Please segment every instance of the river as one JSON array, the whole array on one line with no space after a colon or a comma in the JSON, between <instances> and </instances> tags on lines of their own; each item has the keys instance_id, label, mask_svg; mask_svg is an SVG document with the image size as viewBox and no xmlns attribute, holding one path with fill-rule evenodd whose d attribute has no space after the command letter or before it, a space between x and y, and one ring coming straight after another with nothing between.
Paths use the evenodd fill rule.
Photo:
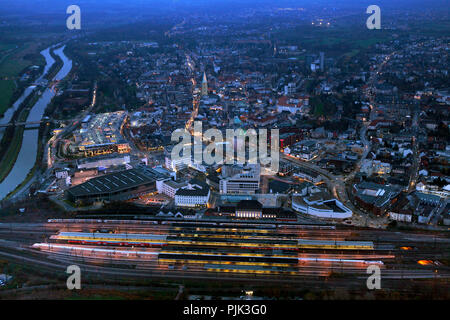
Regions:
<instances>
[{"instance_id":1,"label":"river","mask_svg":"<svg viewBox=\"0 0 450 320\"><path fill-rule=\"evenodd\" d=\"M9 193L15 189L26 177L29 172L33 167L35 163L37 154L38 136L38 129L24 130L22 146L13 168L5 179L0 185L0 199L2 199ZM47 88L39 99L32 108L26 122L37 121L42 119L45 109L55 95L55 91L49 88ZM72 61L64 55L63 51L65 46L53 51L63 60L63 66L52 80L61 80L66 77L72 67ZM14 104L14 106L7 111L9 119L11 118L15 110L33 90L35 86L30 86L25 90L23 94ZM40 53L46 58L46 65L43 73L37 81L40 81L54 63L55 62L49 53L50 47ZM7 116L5 112L5 117L0 120L1 124L3 121L10 122L5 120Z\"/></svg>"},{"instance_id":2,"label":"river","mask_svg":"<svg viewBox=\"0 0 450 320\"><path fill-rule=\"evenodd\" d=\"M8 124L11 120L15 112L24 101L33 91L36 87L36 85L31 85L25 89L21 96L16 100L12 107L7 110L4 114L4 117L0 118L0 124ZM41 82L46 73L47 73L54 63L55 61L51 55L50 52L51 47L50 47L40 52L40 54L44 56L46 63L42 75L34 82L37 83ZM0 130L0 140L2 139L4 132L5 128L3 126Z\"/></svg>"}]
</instances>

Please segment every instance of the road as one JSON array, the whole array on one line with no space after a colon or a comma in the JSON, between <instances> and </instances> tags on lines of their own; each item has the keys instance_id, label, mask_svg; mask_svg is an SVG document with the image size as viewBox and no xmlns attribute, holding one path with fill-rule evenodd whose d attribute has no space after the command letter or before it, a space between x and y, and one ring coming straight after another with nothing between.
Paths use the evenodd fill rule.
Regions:
<instances>
[{"instance_id":1,"label":"road","mask_svg":"<svg viewBox=\"0 0 450 320\"><path fill-rule=\"evenodd\" d=\"M360 139L364 146L364 151L357 163L354 170L345 178L345 181L349 181L353 179L356 173L358 173L361 167L362 163L367 157L371 149L371 143L367 138L367 134L368 126L371 121L376 119L376 113L375 100L374 87L380 73L383 69L387 63L396 52L393 52L385 58L378 66L375 72L371 74L371 75L367 82L368 88L365 93L365 98L369 100L370 106L370 111L369 120L363 123L361 128L360 135Z\"/></svg>"},{"instance_id":2,"label":"road","mask_svg":"<svg viewBox=\"0 0 450 320\"><path fill-rule=\"evenodd\" d=\"M420 111L418 107L415 107L413 111L413 117L411 126L413 138L412 145L413 143L413 162L410 171L410 176L407 191L410 192L414 191L417 183L417 180L419 176L420 156L418 148L418 144L417 138L419 134L419 113Z\"/></svg>"},{"instance_id":3,"label":"road","mask_svg":"<svg viewBox=\"0 0 450 320\"><path fill-rule=\"evenodd\" d=\"M65 136L69 133L73 131L81 122L92 110L96 104L97 94L97 83L94 84L92 99L90 104L77 118L73 119L69 125L65 127L62 131L55 135L49 140L47 144L46 149L47 150L45 159L43 160L47 162L47 166L50 170L53 167L55 160L59 158L57 150L58 141L60 141L60 138Z\"/></svg>"},{"instance_id":4,"label":"road","mask_svg":"<svg viewBox=\"0 0 450 320\"><path fill-rule=\"evenodd\" d=\"M367 132L369 123L376 118L376 115L374 87L377 81L378 76L389 61L396 52L392 52L378 65L375 72L373 72L367 82L368 88L365 94L370 104L370 112L369 121L366 121L362 126L360 132L360 139L364 147L363 152L353 171L344 177L340 176L336 176L308 162L303 161L284 155L283 154L284 159L309 170L318 173L323 176L329 189L336 198L354 212L353 223L358 225L378 227L383 227L387 222L385 218L381 218L373 217L358 208L349 200L345 184L346 182L351 181L360 170L362 163L367 157L371 149L371 144L367 137ZM418 165L416 160L413 172L417 172ZM417 112L415 115L415 128L417 128ZM417 156L415 153L415 157L417 161Z\"/></svg>"},{"instance_id":5,"label":"road","mask_svg":"<svg viewBox=\"0 0 450 320\"><path fill-rule=\"evenodd\" d=\"M339 176L336 176L328 171L321 168L315 165L310 162L303 161L288 155L282 154L282 158L287 161L293 163L298 166L311 171L320 175L321 175L324 181L332 192L335 197L344 204L348 202L348 197L345 191L344 182L343 178Z\"/></svg>"},{"instance_id":6,"label":"road","mask_svg":"<svg viewBox=\"0 0 450 320\"><path fill-rule=\"evenodd\" d=\"M198 110L200 102L199 99L194 93L197 83L195 77L195 65L191 57L187 54L186 53L186 57L187 65L188 65L191 76L192 88L193 103L193 108L190 119L188 120L186 124L185 129L192 134L193 134L193 130L192 128L194 121L198 114Z\"/></svg>"},{"instance_id":7,"label":"road","mask_svg":"<svg viewBox=\"0 0 450 320\"><path fill-rule=\"evenodd\" d=\"M356 207L349 198L347 192L345 183L346 179L341 176L337 176L309 162L306 162L284 154L283 153L282 158L287 161L295 164L301 167L321 175L329 190L331 191L332 195L348 208L353 211L352 224L356 226L368 226L376 228L384 228L387 222L386 217L378 217L372 216Z\"/></svg>"}]
</instances>

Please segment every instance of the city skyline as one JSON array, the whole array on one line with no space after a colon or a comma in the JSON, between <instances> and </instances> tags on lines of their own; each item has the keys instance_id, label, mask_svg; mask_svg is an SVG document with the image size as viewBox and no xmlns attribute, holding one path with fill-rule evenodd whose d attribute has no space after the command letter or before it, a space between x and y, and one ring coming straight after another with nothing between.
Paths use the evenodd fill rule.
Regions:
<instances>
[{"instance_id":1,"label":"city skyline","mask_svg":"<svg viewBox=\"0 0 450 320\"><path fill-rule=\"evenodd\" d=\"M202 309L196 300L265 300L264 308L252 308L251 315L270 311L270 299L286 299L301 306L300 300L448 300L450 271L450 166L449 9L445 1L276 1L112 1L38 1L6 1L0 13L0 299L70 299L74 298L180 300L175 305L187 308L178 316L197 315L201 312L216 318L221 308ZM230 308L229 313L244 311Z\"/></svg>"}]
</instances>

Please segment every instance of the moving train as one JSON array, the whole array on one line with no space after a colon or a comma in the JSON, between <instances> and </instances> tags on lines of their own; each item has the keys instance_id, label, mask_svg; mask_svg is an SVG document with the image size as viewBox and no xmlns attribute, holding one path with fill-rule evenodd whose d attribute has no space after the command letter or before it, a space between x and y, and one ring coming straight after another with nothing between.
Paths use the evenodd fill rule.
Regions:
<instances>
[{"instance_id":1,"label":"moving train","mask_svg":"<svg viewBox=\"0 0 450 320\"><path fill-rule=\"evenodd\" d=\"M362 250L374 250L373 242L369 241L345 241L323 240L295 239L244 239L214 238L206 239L193 236L189 237L183 237L166 235L150 234L116 233L118 234L100 233L66 232L61 232L57 235L53 235L50 239L64 242L95 245L137 246L157 247L161 247L169 245L184 246L190 245L197 246L236 247L254 249L294 250L307 249Z\"/></svg>"}]
</instances>

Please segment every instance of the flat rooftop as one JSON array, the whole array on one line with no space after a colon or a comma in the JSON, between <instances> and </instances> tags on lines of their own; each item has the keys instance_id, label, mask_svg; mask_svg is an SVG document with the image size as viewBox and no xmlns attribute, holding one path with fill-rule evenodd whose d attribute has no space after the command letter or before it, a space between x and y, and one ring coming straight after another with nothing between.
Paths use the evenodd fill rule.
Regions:
<instances>
[{"instance_id":1,"label":"flat rooftop","mask_svg":"<svg viewBox=\"0 0 450 320\"><path fill-rule=\"evenodd\" d=\"M102 194L114 193L134 188L154 182L157 175L148 170L138 169L132 169L108 174L90 179L89 181L73 187L67 190L73 197L79 197Z\"/></svg>"},{"instance_id":2,"label":"flat rooftop","mask_svg":"<svg viewBox=\"0 0 450 320\"><path fill-rule=\"evenodd\" d=\"M120 132L120 128L127 114L123 111L116 111L118 112L105 113L96 115L95 117L90 119L85 128L80 129L79 132L81 139L80 146L90 147L121 143L126 143Z\"/></svg>"}]
</instances>

